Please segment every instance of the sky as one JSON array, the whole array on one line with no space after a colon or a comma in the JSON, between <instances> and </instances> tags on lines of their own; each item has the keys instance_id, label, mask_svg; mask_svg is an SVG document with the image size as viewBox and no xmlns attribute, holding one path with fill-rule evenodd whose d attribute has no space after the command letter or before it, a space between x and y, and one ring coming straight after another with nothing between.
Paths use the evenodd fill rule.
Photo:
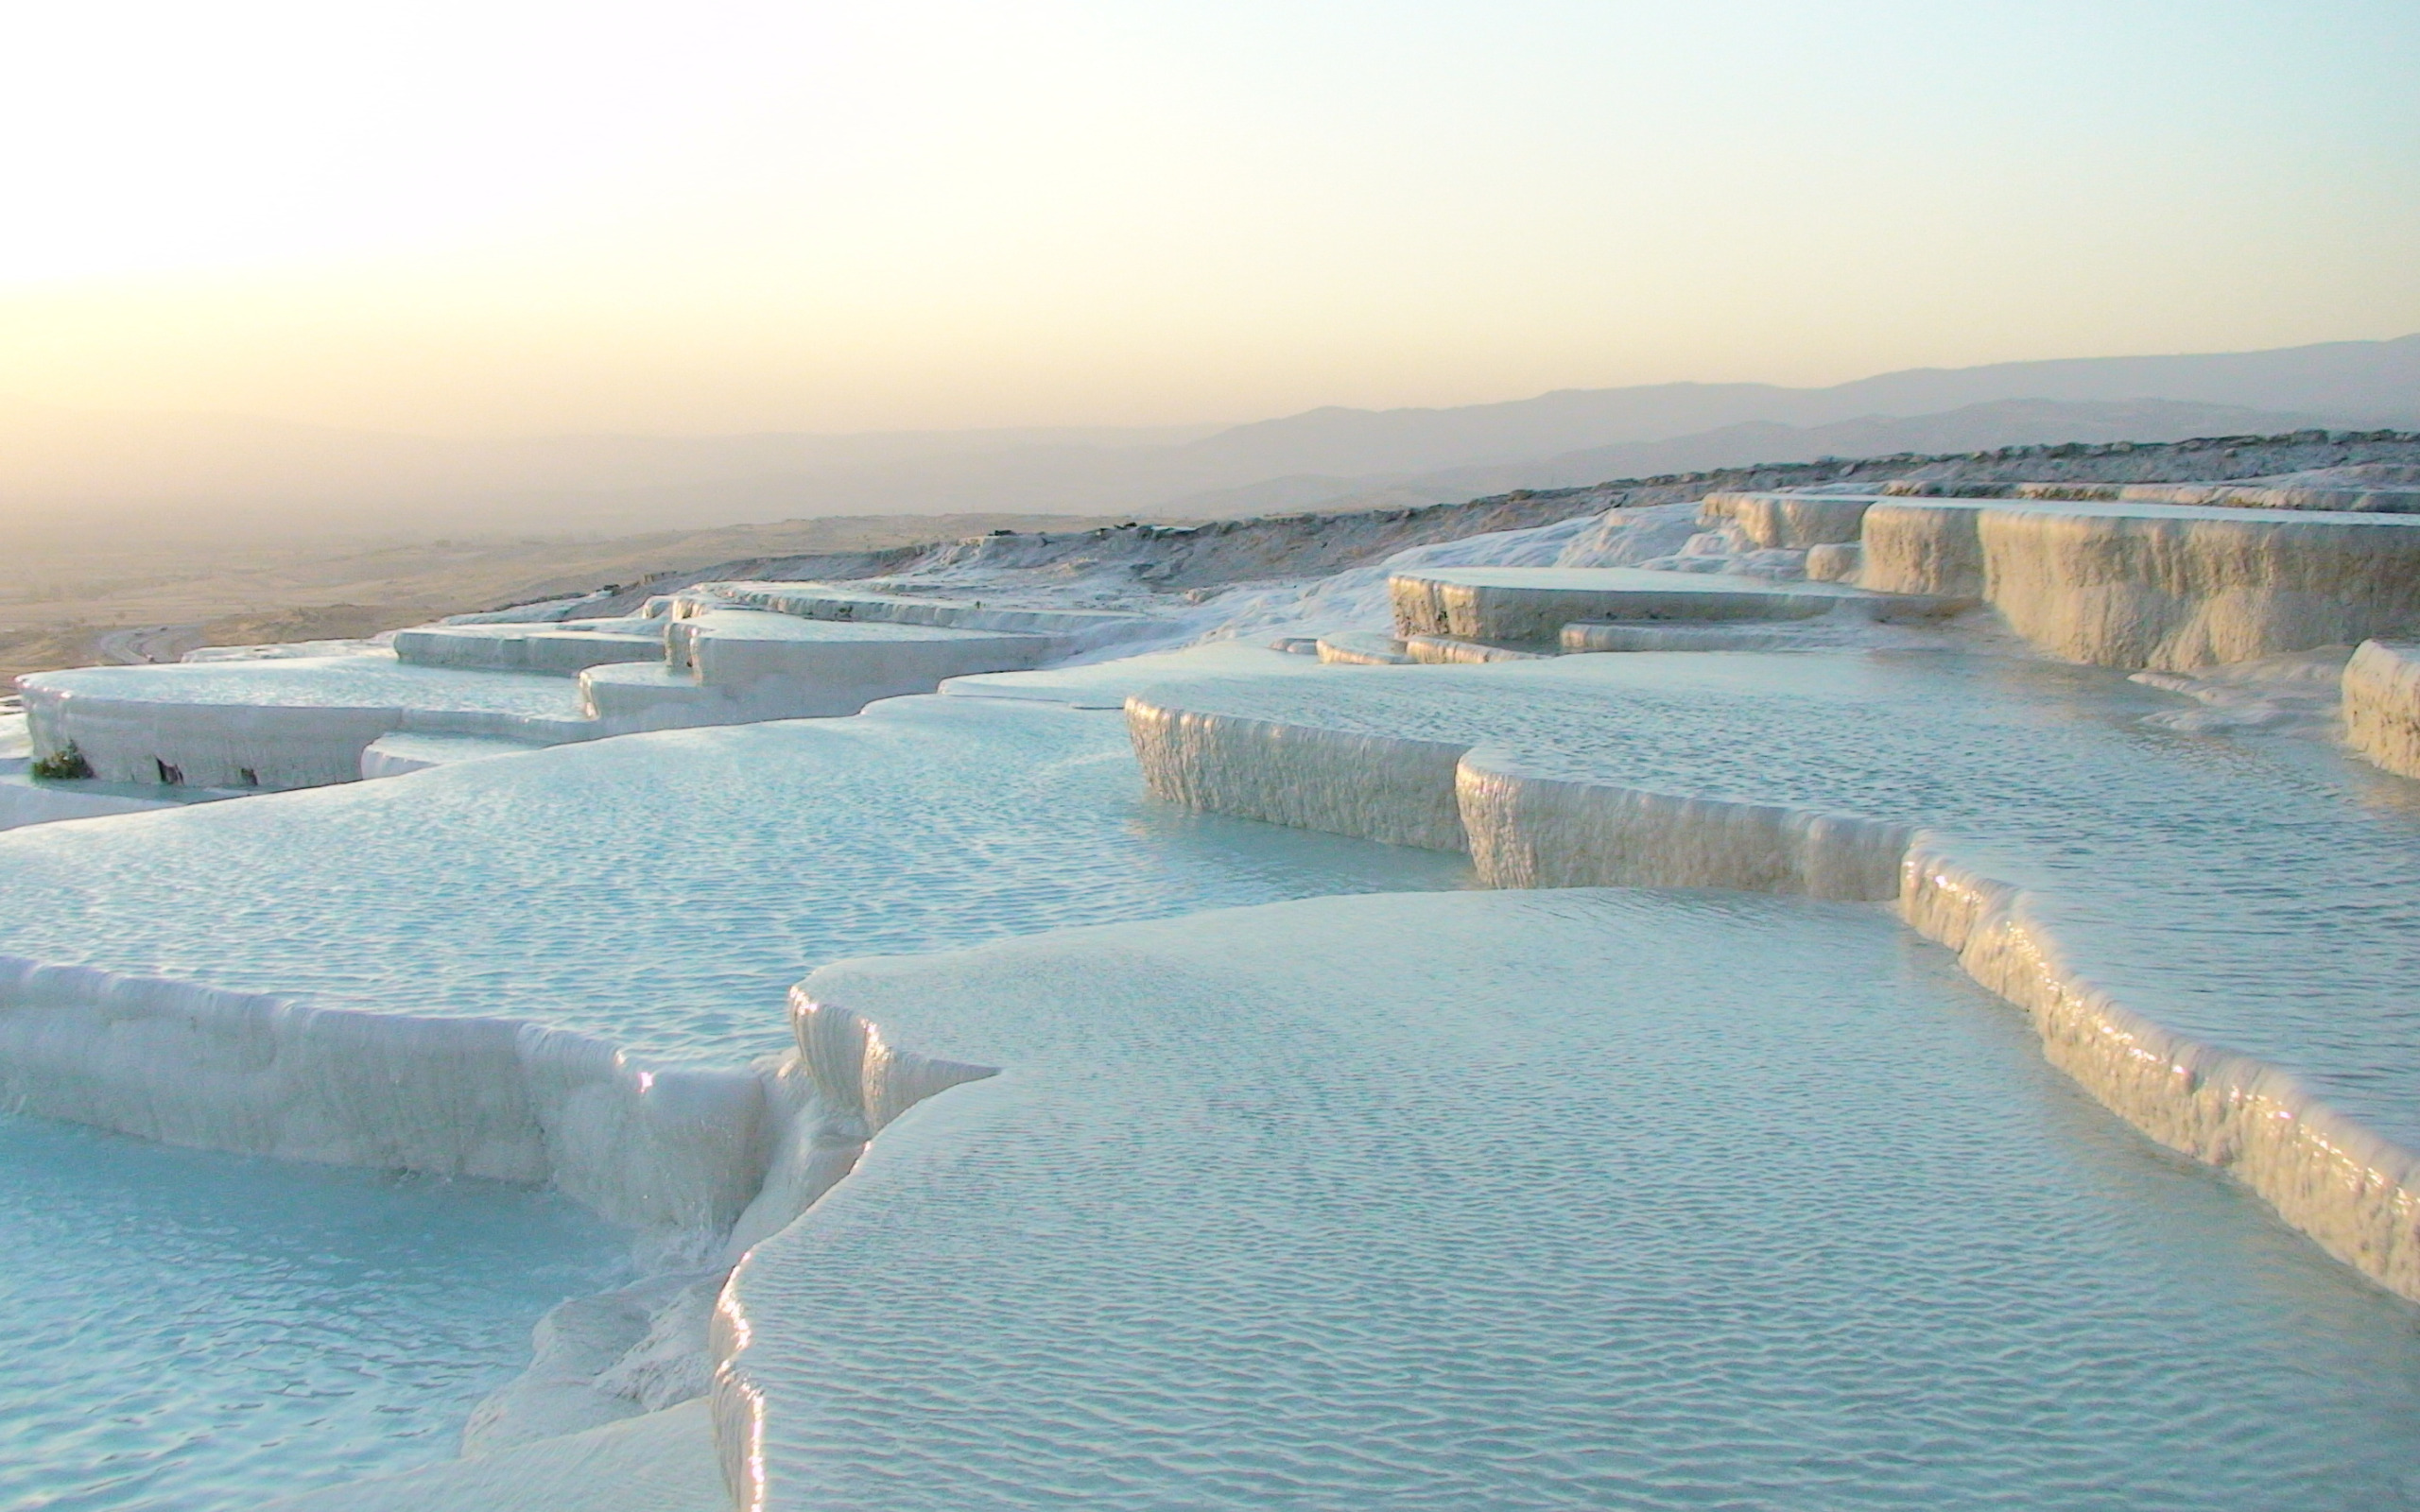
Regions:
<instances>
[{"instance_id":1,"label":"sky","mask_svg":"<svg viewBox=\"0 0 2420 1512\"><path fill-rule=\"evenodd\" d=\"M2420 7L2410 0L1392 0L660 3L130 4L11 8L0 106L0 397L85 408L238 412L325 424L463 436L1233 422L1324 404L1450 404L1672 379L1827 384L1891 369L2044 357L2250 349L2420 332Z\"/></svg>"}]
</instances>

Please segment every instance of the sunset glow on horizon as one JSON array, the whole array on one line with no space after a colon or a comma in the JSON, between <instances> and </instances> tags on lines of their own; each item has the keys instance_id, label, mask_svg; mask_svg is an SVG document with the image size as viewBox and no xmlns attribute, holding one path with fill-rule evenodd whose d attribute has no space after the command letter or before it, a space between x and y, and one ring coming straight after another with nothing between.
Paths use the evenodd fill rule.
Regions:
<instances>
[{"instance_id":1,"label":"sunset glow on horizon","mask_svg":"<svg viewBox=\"0 0 2420 1512\"><path fill-rule=\"evenodd\" d=\"M1322 404L1461 404L1568 387L1680 380L1830 383L1893 368L2396 336L2420 329L2420 10L2398 4L1714 4L1689 9L1632 3L993 6L918 0L899 6L131 6L17 17L0 117L17 148L0 168L12 229L0 242L0 396L81 408L235 411L320 423L465 435L606 429L668 433L1242 421Z\"/></svg>"}]
</instances>

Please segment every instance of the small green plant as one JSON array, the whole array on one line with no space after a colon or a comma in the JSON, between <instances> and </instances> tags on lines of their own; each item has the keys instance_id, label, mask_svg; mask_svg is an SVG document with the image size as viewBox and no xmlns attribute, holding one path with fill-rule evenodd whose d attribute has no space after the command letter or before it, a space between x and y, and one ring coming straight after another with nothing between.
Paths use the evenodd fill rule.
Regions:
<instances>
[{"instance_id":1,"label":"small green plant","mask_svg":"<svg viewBox=\"0 0 2420 1512\"><path fill-rule=\"evenodd\" d=\"M38 780L61 781L91 779L94 775L93 768L72 741L51 754L34 759L29 765L30 775Z\"/></svg>"}]
</instances>

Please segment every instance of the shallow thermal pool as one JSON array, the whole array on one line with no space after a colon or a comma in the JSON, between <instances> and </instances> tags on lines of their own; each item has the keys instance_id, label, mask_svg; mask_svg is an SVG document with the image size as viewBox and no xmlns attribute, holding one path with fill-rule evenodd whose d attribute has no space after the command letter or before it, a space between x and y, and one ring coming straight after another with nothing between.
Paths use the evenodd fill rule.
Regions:
<instances>
[{"instance_id":1,"label":"shallow thermal pool","mask_svg":"<svg viewBox=\"0 0 2420 1512\"><path fill-rule=\"evenodd\" d=\"M2037 891L2039 912L2079 969L2128 1006L2186 1034L2293 1070L2333 1105L2415 1149L2420 1143L2420 783L2380 772L2305 735L2191 733L2145 723L2146 716L2195 707L2106 670L2010 659L1910 652L1867 654L1642 654L1581 656L1490 667L1350 668L1343 680L1203 679L1172 692L1172 706L1359 732L1484 744L1528 773L1912 823L1943 833L1987 874Z\"/></svg>"},{"instance_id":2,"label":"shallow thermal pool","mask_svg":"<svg viewBox=\"0 0 2420 1512\"><path fill-rule=\"evenodd\" d=\"M400 778L86 824L51 825L0 834L0 953L387 1011L526 1017L584 1031L652 1057L735 1063L787 1044L781 1008L788 986L819 964L851 955L951 947L1036 930L1336 892L1462 885L1461 859L1195 815L1145 798L1119 714L996 699L927 696L888 701L862 716L639 735L438 767Z\"/></svg>"},{"instance_id":3,"label":"shallow thermal pool","mask_svg":"<svg viewBox=\"0 0 2420 1512\"><path fill-rule=\"evenodd\" d=\"M530 1324L557 1301L617 1284L625 1263L621 1239L560 1196L475 1182L446 1182L173 1149L46 1121L0 1116L0 1510L216 1512L317 1486L451 1458L471 1408L528 1366Z\"/></svg>"},{"instance_id":4,"label":"shallow thermal pool","mask_svg":"<svg viewBox=\"0 0 2420 1512\"><path fill-rule=\"evenodd\" d=\"M90 668L38 674L27 682L30 688L101 698L148 702L287 707L389 707L476 711L556 720L580 719L577 684L566 679L507 672L469 671L401 662L389 650L338 656Z\"/></svg>"},{"instance_id":5,"label":"shallow thermal pool","mask_svg":"<svg viewBox=\"0 0 2420 1512\"><path fill-rule=\"evenodd\" d=\"M1538 1507L2372 1512L2420 1503L2420 1332L2413 1312L2317 1253L2238 1188L2141 1140L2043 1062L2026 1022L1875 907L1723 893L1572 890L1323 900L1010 941L959 954L838 965L808 981L813 1001L872 1019L893 1046L1005 1068L908 1110L819 1209L756 1250L735 1278L744 1383L761 1394L767 1504L776 1508Z\"/></svg>"}]
</instances>

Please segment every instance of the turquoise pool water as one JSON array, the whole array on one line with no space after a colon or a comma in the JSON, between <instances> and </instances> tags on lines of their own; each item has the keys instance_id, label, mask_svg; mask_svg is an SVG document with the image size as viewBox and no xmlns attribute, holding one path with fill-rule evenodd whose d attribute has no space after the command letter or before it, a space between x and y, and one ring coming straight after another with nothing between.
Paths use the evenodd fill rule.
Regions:
<instances>
[{"instance_id":1,"label":"turquoise pool water","mask_svg":"<svg viewBox=\"0 0 2420 1512\"><path fill-rule=\"evenodd\" d=\"M43 1121L0 1116L0 1507L9 1512L220 1512L316 1486L452 1457L471 1408L527 1366L531 1324L556 1302L617 1283L626 1264L620 1237L553 1194L185 1151Z\"/></svg>"}]
</instances>

